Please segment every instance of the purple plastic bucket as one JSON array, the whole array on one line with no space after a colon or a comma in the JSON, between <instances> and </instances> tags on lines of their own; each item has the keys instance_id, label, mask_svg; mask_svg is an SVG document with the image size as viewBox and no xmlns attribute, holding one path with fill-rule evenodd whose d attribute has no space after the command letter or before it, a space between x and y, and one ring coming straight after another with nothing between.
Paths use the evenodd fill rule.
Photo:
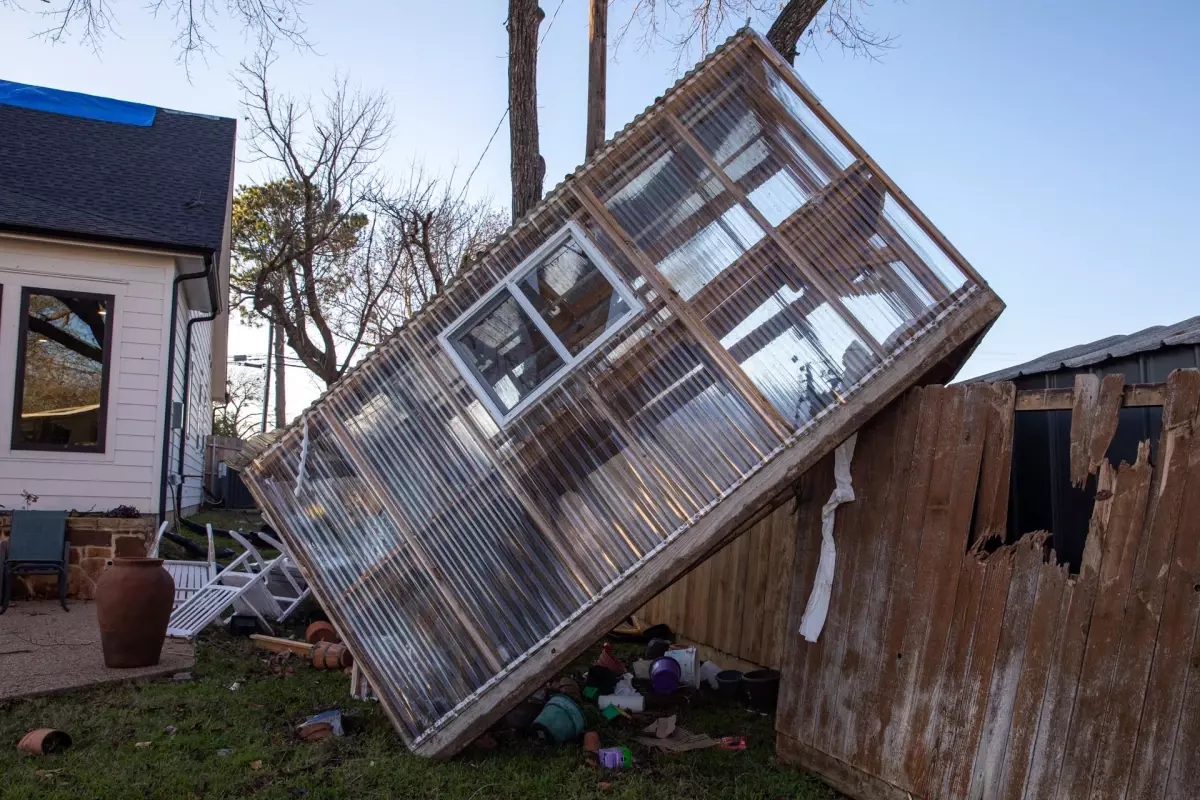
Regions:
<instances>
[{"instance_id":1,"label":"purple plastic bucket","mask_svg":"<svg viewBox=\"0 0 1200 800\"><path fill-rule=\"evenodd\" d=\"M680 664L672 658L663 657L655 660L651 666L650 673L650 680L654 692L660 694L670 694L677 689L682 672Z\"/></svg>"}]
</instances>

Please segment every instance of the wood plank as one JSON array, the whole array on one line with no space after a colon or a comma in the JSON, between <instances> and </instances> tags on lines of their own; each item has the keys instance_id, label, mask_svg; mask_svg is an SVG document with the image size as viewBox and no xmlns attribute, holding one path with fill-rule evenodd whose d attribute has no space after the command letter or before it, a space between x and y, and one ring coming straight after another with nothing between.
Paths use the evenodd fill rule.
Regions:
<instances>
[{"instance_id":1,"label":"wood plank","mask_svg":"<svg viewBox=\"0 0 1200 800\"><path fill-rule=\"evenodd\" d=\"M819 669L824 653L824 641L810 643L797 634L814 582L820 555L821 531L821 508L834 487L833 467L834 457L830 453L800 479L797 497L797 552L793 574L795 587L790 597L783 663L791 667L781 675L781 695L777 709L776 728L809 745L815 733L821 674Z\"/></svg>"},{"instance_id":2,"label":"wood plank","mask_svg":"<svg viewBox=\"0 0 1200 800\"><path fill-rule=\"evenodd\" d=\"M894 420L898 407L895 403L859 431L850 477L856 499L839 507L835 513L835 538L838 548L835 581L836 604L831 603L827 632L836 633L826 644L831 655L832 668L825 676L828 682L822 692L832 712L823 733L813 744L831 755L849 761L855 759L857 717L856 708L860 698L855 696L867 665L863 663L862 638L862 616L870 595L883 537L879 525L885 513L891 474L894 470L893 453L889 445L894 438Z\"/></svg>"},{"instance_id":3,"label":"wood plank","mask_svg":"<svg viewBox=\"0 0 1200 800\"><path fill-rule=\"evenodd\" d=\"M1083 374L1075 376L1075 395L1071 421L1070 450L1070 473L1072 485L1082 488L1088 476L1095 473L1099 468L1117 427L1123 392L1124 376L1120 374L1107 375L1102 378L1092 374Z\"/></svg>"},{"instance_id":4,"label":"wood plank","mask_svg":"<svg viewBox=\"0 0 1200 800\"><path fill-rule=\"evenodd\" d=\"M819 428L799 438L723 498L695 522L687 533L644 561L638 569L613 589L603 600L583 610L558 632L447 720L441 728L429 732L414 750L421 755L443 758L453 755L531 692L549 674L568 663L602 635L692 565L773 500L780 488L793 482L908 387L914 376L922 375L984 329L998 314L1004 305L988 290L978 290L947 318L940 327L930 330L899 355L890 367L865 384L843 404L829 409Z\"/></svg>"},{"instance_id":5,"label":"wood plank","mask_svg":"<svg viewBox=\"0 0 1200 800\"><path fill-rule=\"evenodd\" d=\"M1030 389L1017 392L1016 411L1072 410L1074 406L1076 391L1072 388L1053 388L1049 389ZM1163 405L1166 392L1166 383L1153 383L1151 384L1130 384L1125 386L1121 396L1121 407L1151 407Z\"/></svg>"},{"instance_id":6,"label":"wood plank","mask_svg":"<svg viewBox=\"0 0 1200 800\"><path fill-rule=\"evenodd\" d=\"M792 764L814 773L833 789L857 800L922 800L903 789L848 763L813 748L783 733L777 733L776 748L778 758L785 763Z\"/></svg>"},{"instance_id":7,"label":"wood plank","mask_svg":"<svg viewBox=\"0 0 1200 800\"><path fill-rule=\"evenodd\" d=\"M785 505L781 513L774 517L769 535L770 549L764 598L763 613L759 623L763 630L762 663L778 669L782 663L783 644L789 632L787 627L789 604L794 587L792 577L797 544L797 535L793 501Z\"/></svg>"},{"instance_id":8,"label":"wood plank","mask_svg":"<svg viewBox=\"0 0 1200 800\"><path fill-rule=\"evenodd\" d=\"M965 768L943 787L943 793L949 792L951 784L959 797L970 791L971 797L994 797L1000 784L1004 755L1012 730L1012 719L1020 677L1023 670L1040 572L1044 542L1049 534L1028 534L1016 543L991 554L988 562L1002 555L1009 564L1010 579L1007 583L1002 619L995 627L999 637L992 661L980 736L974 748L960 752L958 767Z\"/></svg>"},{"instance_id":9,"label":"wood plank","mask_svg":"<svg viewBox=\"0 0 1200 800\"><path fill-rule=\"evenodd\" d=\"M1091 790L1092 798L1108 797L1127 786L1161 616L1171 558L1174 549L1192 449L1193 432L1191 422L1197 416L1200 394L1195 383L1200 374L1186 375L1175 373L1169 377L1159 448L1149 508L1143 530L1130 595L1120 633L1115 672L1099 733Z\"/></svg>"},{"instance_id":10,"label":"wood plank","mask_svg":"<svg viewBox=\"0 0 1200 800\"><path fill-rule=\"evenodd\" d=\"M1089 625L1078 693L1072 714L1058 790L1060 796L1085 797L1090 789L1093 765L1104 719L1114 687L1113 682L1120 634L1146 510L1151 476L1148 441L1140 445L1135 465L1122 464L1117 473L1112 497L1103 500L1098 492L1093 515L1101 517L1103 555L1099 567L1099 586Z\"/></svg>"},{"instance_id":11,"label":"wood plank","mask_svg":"<svg viewBox=\"0 0 1200 800\"><path fill-rule=\"evenodd\" d=\"M997 786L998 793L990 793L983 789L983 797L998 796L1015 800L1023 795L1034 743L1038 734L1039 719L1046 689L1051 660L1056 648L1060 630L1060 615L1064 610L1063 595L1068 579L1067 565L1058 565L1052 557L1049 562L1039 564L1037 589L1023 652L1020 674L1013 703L1009 734L999 777L993 784L985 762L983 773L977 773L984 787ZM1050 533L1030 534L1039 537L1043 546Z\"/></svg>"},{"instance_id":12,"label":"wood plank","mask_svg":"<svg viewBox=\"0 0 1200 800\"><path fill-rule=\"evenodd\" d=\"M857 764L882 734L877 728L879 721L874 709L889 702L879 691L884 667L895 658L886 648L886 626L894 565L901 542L900 529L905 503L910 487L912 458L922 409L922 392L915 389L893 404L894 413L887 418L877 417L869 427L879 429L883 435L877 447L886 448L891 467L883 499L883 512L873 532L880 545L859 619L856 647L861 661L859 696L850 728L855 740L845 745L847 751L855 754Z\"/></svg>"},{"instance_id":13,"label":"wood plank","mask_svg":"<svg viewBox=\"0 0 1200 800\"><path fill-rule=\"evenodd\" d=\"M1126 797L1148 799L1166 797L1173 777L1172 764L1176 757L1195 760L1197 750L1179 750L1179 730L1183 723L1188 692L1197 662L1193 649L1197 636L1196 628L1200 613L1200 559L1200 531L1194 521L1200 518L1200 437L1197 433L1200 414L1195 412L1190 419L1182 418L1170 429L1176 431L1173 446L1187 450L1186 466L1177 533L1168 571L1151 666L1137 732ZM1171 376L1177 383L1177 391L1185 396L1200 397L1200 371L1180 369ZM1177 464L1174 454L1160 450L1157 458L1169 470ZM1161 479L1160 486L1167 487L1177 479L1168 474Z\"/></svg>"},{"instance_id":14,"label":"wood plank","mask_svg":"<svg viewBox=\"0 0 1200 800\"><path fill-rule=\"evenodd\" d=\"M899 520L894 560L886 591L887 605L882 626L881 670L878 697L886 702L876 703L877 720L867 719L864 734L867 746L863 751L862 767L873 774L883 774L885 743L896 738L902 722L898 709L899 694L907 673L904 646L909 624L926 506L930 489L935 451L943 408L950 391L940 385L912 391L920 400L920 409L910 465L908 491L902 498L903 508Z\"/></svg>"}]
</instances>

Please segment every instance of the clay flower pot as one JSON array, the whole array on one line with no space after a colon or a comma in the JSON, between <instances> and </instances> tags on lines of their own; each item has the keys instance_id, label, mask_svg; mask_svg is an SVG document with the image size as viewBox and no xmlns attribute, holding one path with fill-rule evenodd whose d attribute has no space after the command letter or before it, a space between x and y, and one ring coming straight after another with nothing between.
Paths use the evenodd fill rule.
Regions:
<instances>
[{"instance_id":1,"label":"clay flower pot","mask_svg":"<svg viewBox=\"0 0 1200 800\"><path fill-rule=\"evenodd\" d=\"M40 728L29 732L18 742L18 750L27 753L35 755L50 755L66 749L72 745L72 738L65 732L49 728Z\"/></svg>"},{"instance_id":2,"label":"clay flower pot","mask_svg":"<svg viewBox=\"0 0 1200 800\"><path fill-rule=\"evenodd\" d=\"M162 558L115 558L111 567L102 574L96 588L97 613L105 665L111 668L131 668L158 665L174 600L175 585L171 576L162 566Z\"/></svg>"}]
</instances>

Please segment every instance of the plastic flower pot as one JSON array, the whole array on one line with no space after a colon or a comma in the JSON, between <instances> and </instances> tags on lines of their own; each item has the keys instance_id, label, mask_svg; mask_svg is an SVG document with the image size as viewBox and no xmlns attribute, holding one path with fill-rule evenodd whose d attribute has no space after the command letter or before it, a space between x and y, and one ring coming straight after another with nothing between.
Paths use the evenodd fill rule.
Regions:
<instances>
[{"instance_id":1,"label":"plastic flower pot","mask_svg":"<svg viewBox=\"0 0 1200 800\"><path fill-rule=\"evenodd\" d=\"M741 697L744 677L742 671L738 670L722 670L716 676L718 686L718 690L721 694L735 699Z\"/></svg>"},{"instance_id":2,"label":"plastic flower pot","mask_svg":"<svg viewBox=\"0 0 1200 800\"><path fill-rule=\"evenodd\" d=\"M650 670L650 681L655 694L669 694L675 691L678 687L682 669L678 662L671 658L664 657L654 660Z\"/></svg>"},{"instance_id":3,"label":"plastic flower pot","mask_svg":"<svg viewBox=\"0 0 1200 800\"><path fill-rule=\"evenodd\" d=\"M552 696L534 722L533 727L539 737L561 744L576 740L584 733L585 721L582 713L577 704L565 695L557 694Z\"/></svg>"},{"instance_id":4,"label":"plastic flower pot","mask_svg":"<svg viewBox=\"0 0 1200 800\"><path fill-rule=\"evenodd\" d=\"M743 680L750 705L762 711L774 712L777 700L780 676L779 671L771 669L764 669L745 673Z\"/></svg>"}]
</instances>

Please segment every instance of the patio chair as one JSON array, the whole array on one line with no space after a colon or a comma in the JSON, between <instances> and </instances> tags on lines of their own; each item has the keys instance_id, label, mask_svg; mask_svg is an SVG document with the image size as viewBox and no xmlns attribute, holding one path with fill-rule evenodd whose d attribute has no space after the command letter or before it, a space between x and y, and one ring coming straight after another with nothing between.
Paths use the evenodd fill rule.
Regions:
<instances>
[{"instance_id":1,"label":"patio chair","mask_svg":"<svg viewBox=\"0 0 1200 800\"><path fill-rule=\"evenodd\" d=\"M208 550L207 561L179 560L164 559L163 566L175 581L175 596L173 608L176 608L214 579L219 571L216 561L213 527L209 523L206 527ZM157 557L160 543L170 523L165 520L160 526L153 547L150 552L150 557Z\"/></svg>"},{"instance_id":2,"label":"patio chair","mask_svg":"<svg viewBox=\"0 0 1200 800\"><path fill-rule=\"evenodd\" d=\"M307 583L290 551L284 543L267 534L260 532L256 535L263 542L280 553L280 561L275 571L280 578L279 582L268 581L268 586L273 598L280 607L280 613L275 619L279 622L284 622L311 594L311 588ZM276 593L276 582L281 584L282 593Z\"/></svg>"},{"instance_id":3,"label":"patio chair","mask_svg":"<svg viewBox=\"0 0 1200 800\"><path fill-rule=\"evenodd\" d=\"M67 511L39 511L19 510L13 512L10 536L0 554L0 614L5 612L10 602L14 576L20 574L57 574L59 600L65 612L69 610L66 603L68 582L69 556L66 532Z\"/></svg>"},{"instance_id":4,"label":"patio chair","mask_svg":"<svg viewBox=\"0 0 1200 800\"><path fill-rule=\"evenodd\" d=\"M232 530L229 535L245 548L244 552L173 610L168 625L167 635L176 638L192 639L211 623L219 619L224 611L232 606L239 612L253 614L267 631L272 630L265 615L277 616L280 610L265 585L279 559L268 561L243 537Z\"/></svg>"}]
</instances>

